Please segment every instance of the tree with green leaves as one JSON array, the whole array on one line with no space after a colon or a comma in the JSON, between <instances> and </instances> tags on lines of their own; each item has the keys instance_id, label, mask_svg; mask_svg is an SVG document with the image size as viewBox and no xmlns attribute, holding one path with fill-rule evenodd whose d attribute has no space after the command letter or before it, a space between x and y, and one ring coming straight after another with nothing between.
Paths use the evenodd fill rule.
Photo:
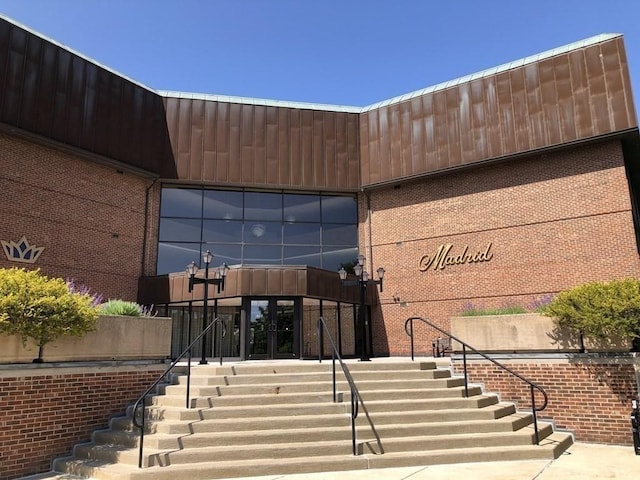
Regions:
<instances>
[{"instance_id":1,"label":"tree with green leaves","mask_svg":"<svg viewBox=\"0 0 640 480\"><path fill-rule=\"evenodd\" d=\"M609 341L613 339L624 339L632 341L637 345L640 335L640 280L634 279L625 279L606 282L593 282L580 285L560 293L546 306L541 310L543 314L554 318L557 327L565 327L587 338L599 341Z\"/></svg>"},{"instance_id":2,"label":"tree with green leaves","mask_svg":"<svg viewBox=\"0 0 640 480\"><path fill-rule=\"evenodd\" d=\"M50 278L35 270L12 268L10 269L0 269L0 333L19 336L25 345L28 339L34 340L39 349L38 356L33 362L42 362L43 346L61 336L81 336L95 329L99 310L95 304L95 298L92 294L75 291L61 278Z\"/></svg>"}]
</instances>

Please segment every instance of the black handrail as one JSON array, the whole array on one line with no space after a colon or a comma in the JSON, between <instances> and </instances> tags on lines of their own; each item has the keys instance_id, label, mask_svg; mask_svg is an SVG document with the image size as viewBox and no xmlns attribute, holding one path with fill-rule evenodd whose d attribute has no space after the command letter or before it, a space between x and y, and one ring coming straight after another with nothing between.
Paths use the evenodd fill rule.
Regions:
<instances>
[{"instance_id":1,"label":"black handrail","mask_svg":"<svg viewBox=\"0 0 640 480\"><path fill-rule=\"evenodd\" d=\"M189 402L190 388L191 362L191 351L195 344L214 327L217 323L221 323L223 331L219 341L219 361L221 366L223 361L222 348L222 339L225 335L224 325L222 318L216 318L201 332L171 364L165 371L138 399L133 406L132 415L132 419L134 426L140 430L138 468L142 468L143 450L145 423L146 416L144 412L146 397L158 386L186 354L187 356L187 375L186 398L186 408L190 408ZM142 407L141 422L138 422L137 415L139 408Z\"/></svg>"},{"instance_id":2,"label":"black handrail","mask_svg":"<svg viewBox=\"0 0 640 480\"><path fill-rule=\"evenodd\" d=\"M414 360L414 347L413 320L419 320L423 322L436 330L454 340L462 345L463 353L464 382L465 390L465 397L469 398L468 387L467 362L466 351L467 348L506 371L507 372L528 384L530 389L532 412L535 435L535 443L539 446L539 435L537 421L537 412L545 409L548 404L548 396L544 389L535 383L522 376L485 354L477 350L465 342L461 340L429 321L421 317L410 317L405 322L405 331L411 340L411 359ZM536 408L534 388L543 394L544 401L542 406Z\"/></svg>"},{"instance_id":3,"label":"black handrail","mask_svg":"<svg viewBox=\"0 0 640 480\"><path fill-rule=\"evenodd\" d=\"M324 347L324 337L325 331L332 348L333 372L333 402L337 403L336 365L337 358L349 385L351 394L351 419L352 449L353 455L358 455L356 445L356 428L355 423L358 416L360 405L365 413L367 420L376 439L379 450L379 454L384 454L384 450L378 433L371 419L368 411L347 366L343 361L339 354L336 346L323 317L319 317L317 324L318 331L319 353L319 361L321 364Z\"/></svg>"}]
</instances>

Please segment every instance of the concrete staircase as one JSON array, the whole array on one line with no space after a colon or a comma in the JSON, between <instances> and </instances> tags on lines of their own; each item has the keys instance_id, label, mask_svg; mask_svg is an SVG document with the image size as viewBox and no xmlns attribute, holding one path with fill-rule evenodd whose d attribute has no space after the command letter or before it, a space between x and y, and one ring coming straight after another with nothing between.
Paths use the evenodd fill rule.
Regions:
<instances>
[{"instance_id":1,"label":"concrete staircase","mask_svg":"<svg viewBox=\"0 0 640 480\"><path fill-rule=\"evenodd\" d=\"M541 445L535 445L531 414L517 411L513 404L501 402L495 394L483 393L479 386L470 386L470 398L464 398L463 379L452 377L449 368L438 368L433 361L412 362L377 359L367 363L354 362L348 364L382 442L385 453L381 455L362 410L357 425L358 457L351 454L351 441L349 388L338 370L339 403L332 403L331 362L284 362L240 363L229 366L193 366L191 382L191 409L185 408L186 376L175 376L173 384L163 387L161 394L150 398L146 411L148 428L144 442L144 468L137 469L139 436L128 415L112 419L109 430L95 431L92 443L76 445L72 457L55 460L54 471L86 478L104 479L205 480L259 475L335 471L466 462L506 460L555 459L572 443L571 434L554 432L551 423L539 422Z\"/></svg>"}]
</instances>

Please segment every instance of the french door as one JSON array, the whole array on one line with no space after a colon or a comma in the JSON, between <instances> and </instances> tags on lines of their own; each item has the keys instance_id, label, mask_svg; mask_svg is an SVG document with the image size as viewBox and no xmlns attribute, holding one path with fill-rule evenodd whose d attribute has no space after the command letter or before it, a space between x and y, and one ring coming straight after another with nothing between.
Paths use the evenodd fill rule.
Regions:
<instances>
[{"instance_id":1,"label":"french door","mask_svg":"<svg viewBox=\"0 0 640 480\"><path fill-rule=\"evenodd\" d=\"M247 298L246 310L248 314L247 345L247 359L266 359L299 358L299 335L300 315L299 300L291 298L272 298Z\"/></svg>"}]
</instances>

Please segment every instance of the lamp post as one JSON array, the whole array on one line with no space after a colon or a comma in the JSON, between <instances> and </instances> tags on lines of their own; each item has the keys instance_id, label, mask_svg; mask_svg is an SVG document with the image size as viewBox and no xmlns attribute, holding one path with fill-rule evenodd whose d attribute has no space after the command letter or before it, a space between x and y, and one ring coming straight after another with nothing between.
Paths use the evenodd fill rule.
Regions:
<instances>
[{"instance_id":1,"label":"lamp post","mask_svg":"<svg viewBox=\"0 0 640 480\"><path fill-rule=\"evenodd\" d=\"M367 332L365 310L366 289L370 285L378 285L381 293L383 290L383 279L385 271L383 267L378 267L377 272L379 279L375 280L369 278L369 273L364 270L365 257L361 253L358 257L358 262L354 268L354 272L357 278L356 280L347 280L347 271L342 267L338 272L343 286L359 286L359 292L358 328L361 346L361 356L360 361L370 361L367 348Z\"/></svg>"},{"instance_id":2,"label":"lamp post","mask_svg":"<svg viewBox=\"0 0 640 480\"><path fill-rule=\"evenodd\" d=\"M195 284L204 284L204 292L203 305L204 309L203 322L203 331L207 328L208 312L208 286L212 284L217 286L217 293L220 293L224 288L224 284L229 268L225 263L216 269L215 276L209 279L209 266L214 256L208 249L202 256L202 260L205 266L205 274L204 278L199 278L195 276L198 271L198 267L194 261L186 267L186 272L189 278L189 293L191 293ZM207 364L205 348L206 348L206 339L207 335L205 334L202 339L201 350L202 350L200 364Z\"/></svg>"}]
</instances>

